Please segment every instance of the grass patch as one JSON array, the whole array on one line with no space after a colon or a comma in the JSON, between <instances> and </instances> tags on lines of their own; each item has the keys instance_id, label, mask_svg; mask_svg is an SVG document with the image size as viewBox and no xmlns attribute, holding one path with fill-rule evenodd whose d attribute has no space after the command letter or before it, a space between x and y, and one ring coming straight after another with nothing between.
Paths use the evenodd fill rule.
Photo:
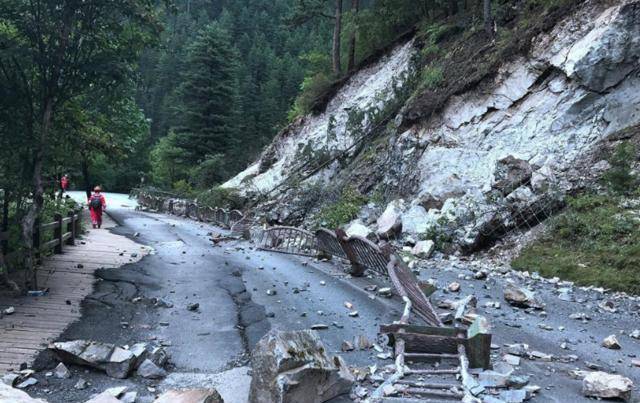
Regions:
<instances>
[{"instance_id":1,"label":"grass patch","mask_svg":"<svg viewBox=\"0 0 640 403\"><path fill-rule=\"evenodd\" d=\"M593 285L640 295L640 200L605 194L585 194L568 199L567 210L550 221L550 230L540 239L525 249L521 253L512 263L513 269L535 271L546 277L557 277L574 282L579 285Z\"/></svg>"}]
</instances>

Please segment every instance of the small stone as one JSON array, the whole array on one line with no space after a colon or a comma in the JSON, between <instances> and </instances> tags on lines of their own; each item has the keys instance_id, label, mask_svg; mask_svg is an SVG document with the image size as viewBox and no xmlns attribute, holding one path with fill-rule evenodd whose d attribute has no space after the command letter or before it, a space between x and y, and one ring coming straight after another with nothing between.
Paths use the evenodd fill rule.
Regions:
<instances>
[{"instance_id":1,"label":"small stone","mask_svg":"<svg viewBox=\"0 0 640 403\"><path fill-rule=\"evenodd\" d=\"M192 311L197 311L199 308L199 303L191 303L187 305L187 310Z\"/></svg>"},{"instance_id":2,"label":"small stone","mask_svg":"<svg viewBox=\"0 0 640 403\"><path fill-rule=\"evenodd\" d=\"M311 329L314 330L324 330L328 329L329 326L328 325L319 323L320 324L315 324L311 326Z\"/></svg>"},{"instance_id":3,"label":"small stone","mask_svg":"<svg viewBox=\"0 0 640 403\"><path fill-rule=\"evenodd\" d=\"M621 346L618 341L615 335L611 335L607 337L602 341L602 346L609 349L613 349L618 350L616 349L621 349Z\"/></svg>"},{"instance_id":4,"label":"small stone","mask_svg":"<svg viewBox=\"0 0 640 403\"><path fill-rule=\"evenodd\" d=\"M378 295L379 295L386 298L391 298L393 294L391 288L389 287L383 287L385 288L380 288L378 291Z\"/></svg>"},{"instance_id":5,"label":"small stone","mask_svg":"<svg viewBox=\"0 0 640 403\"><path fill-rule=\"evenodd\" d=\"M78 390L82 390L86 388L87 386L87 381L82 378L80 378L76 383L74 386L74 388Z\"/></svg>"},{"instance_id":6,"label":"small stone","mask_svg":"<svg viewBox=\"0 0 640 403\"><path fill-rule=\"evenodd\" d=\"M326 282L324 281L320 281L320 285L323 286L327 285L326 284Z\"/></svg>"},{"instance_id":7,"label":"small stone","mask_svg":"<svg viewBox=\"0 0 640 403\"><path fill-rule=\"evenodd\" d=\"M12 306L7 308L2 312L6 315L13 315L11 314L15 313L15 308Z\"/></svg>"},{"instance_id":8,"label":"small stone","mask_svg":"<svg viewBox=\"0 0 640 403\"><path fill-rule=\"evenodd\" d=\"M488 276L488 272L485 268L474 273L474 278L478 280L483 280L487 278Z\"/></svg>"},{"instance_id":9,"label":"small stone","mask_svg":"<svg viewBox=\"0 0 640 403\"><path fill-rule=\"evenodd\" d=\"M358 317L359 315L358 311L352 311L348 313L348 316L351 317Z\"/></svg>"},{"instance_id":10,"label":"small stone","mask_svg":"<svg viewBox=\"0 0 640 403\"><path fill-rule=\"evenodd\" d=\"M630 337L634 338L635 339L640 339L640 329L635 329L630 333Z\"/></svg>"},{"instance_id":11,"label":"small stone","mask_svg":"<svg viewBox=\"0 0 640 403\"><path fill-rule=\"evenodd\" d=\"M461 287L460 283L456 282L453 282L448 285L448 290L451 292L457 292L459 291Z\"/></svg>"},{"instance_id":12,"label":"small stone","mask_svg":"<svg viewBox=\"0 0 640 403\"><path fill-rule=\"evenodd\" d=\"M62 363L59 363L54 370L54 376L59 379L67 379L71 377L71 373L67 367Z\"/></svg>"},{"instance_id":13,"label":"small stone","mask_svg":"<svg viewBox=\"0 0 640 403\"><path fill-rule=\"evenodd\" d=\"M344 306L348 309L350 310L353 309L353 304L347 301L345 303L344 301Z\"/></svg>"},{"instance_id":14,"label":"small stone","mask_svg":"<svg viewBox=\"0 0 640 403\"><path fill-rule=\"evenodd\" d=\"M277 293L277 291L273 289L270 289L266 291L266 294L270 296L276 295Z\"/></svg>"},{"instance_id":15,"label":"small stone","mask_svg":"<svg viewBox=\"0 0 640 403\"><path fill-rule=\"evenodd\" d=\"M349 341L343 341L341 346L341 350L344 352L353 351L354 349L354 348L353 344Z\"/></svg>"},{"instance_id":16,"label":"small stone","mask_svg":"<svg viewBox=\"0 0 640 403\"><path fill-rule=\"evenodd\" d=\"M20 389L24 389L34 385L38 383L38 380L34 378L30 377L25 380L17 385L16 388Z\"/></svg>"}]
</instances>

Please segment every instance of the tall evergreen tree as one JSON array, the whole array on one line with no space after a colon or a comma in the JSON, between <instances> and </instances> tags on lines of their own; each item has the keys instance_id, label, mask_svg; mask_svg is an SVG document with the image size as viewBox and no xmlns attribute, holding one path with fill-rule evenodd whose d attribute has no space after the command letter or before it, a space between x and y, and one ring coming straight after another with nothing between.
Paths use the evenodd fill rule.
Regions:
<instances>
[{"instance_id":1,"label":"tall evergreen tree","mask_svg":"<svg viewBox=\"0 0 640 403\"><path fill-rule=\"evenodd\" d=\"M179 89L179 95L182 101L179 112L182 117L181 123L175 130L177 137L177 145L186 151L189 159L192 163L199 163L213 155L231 153L237 146L239 129L238 58L237 52L232 46L232 41L227 32L216 23L212 23L204 28L188 49L188 54L183 75L183 83Z\"/></svg>"}]
</instances>

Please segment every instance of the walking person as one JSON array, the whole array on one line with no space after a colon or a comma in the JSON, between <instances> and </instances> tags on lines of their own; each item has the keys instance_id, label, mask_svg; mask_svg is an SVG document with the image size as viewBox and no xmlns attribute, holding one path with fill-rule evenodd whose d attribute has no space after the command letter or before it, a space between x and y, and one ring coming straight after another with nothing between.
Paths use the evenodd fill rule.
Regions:
<instances>
[{"instance_id":1,"label":"walking person","mask_svg":"<svg viewBox=\"0 0 640 403\"><path fill-rule=\"evenodd\" d=\"M88 200L88 202L93 228L100 228L102 223L102 216L103 212L106 208L106 201L104 195L102 195L100 186L96 186L93 193Z\"/></svg>"},{"instance_id":2,"label":"walking person","mask_svg":"<svg viewBox=\"0 0 640 403\"><path fill-rule=\"evenodd\" d=\"M67 174L66 174L62 176L59 183L60 185L60 192L59 197L61 200L63 196L67 191L69 184L69 178Z\"/></svg>"}]
</instances>

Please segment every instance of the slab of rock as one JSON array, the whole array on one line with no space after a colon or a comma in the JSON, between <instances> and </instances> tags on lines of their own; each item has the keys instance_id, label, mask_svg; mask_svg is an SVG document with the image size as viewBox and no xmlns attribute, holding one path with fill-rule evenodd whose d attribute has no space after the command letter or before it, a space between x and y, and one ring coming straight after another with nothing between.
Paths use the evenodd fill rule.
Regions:
<instances>
[{"instance_id":1,"label":"slab of rock","mask_svg":"<svg viewBox=\"0 0 640 403\"><path fill-rule=\"evenodd\" d=\"M140 365L137 370L137 374L143 378L152 379L160 379L166 377L167 373L164 369L155 364L151 359L147 358Z\"/></svg>"},{"instance_id":2,"label":"slab of rock","mask_svg":"<svg viewBox=\"0 0 640 403\"><path fill-rule=\"evenodd\" d=\"M354 382L354 378L342 359L337 356L330 358L317 333L313 331L304 330L288 332L271 331L260 340L252 353L253 375L250 391L249 401L256 403L287 402L298 402L319 403L324 402L340 395L349 393Z\"/></svg>"},{"instance_id":3,"label":"slab of rock","mask_svg":"<svg viewBox=\"0 0 640 403\"><path fill-rule=\"evenodd\" d=\"M584 377L582 385L582 392L585 396L606 399L620 399L625 401L629 401L631 397L631 393L633 386L633 382L628 378L618 375L597 371L599 372L591 372Z\"/></svg>"},{"instance_id":4,"label":"slab of rock","mask_svg":"<svg viewBox=\"0 0 640 403\"><path fill-rule=\"evenodd\" d=\"M404 201L400 198L399 200L395 200L389 203L382 215L377 220L377 235L384 239L394 238L396 236L402 231L402 222L401 215L404 208Z\"/></svg>"},{"instance_id":5,"label":"slab of rock","mask_svg":"<svg viewBox=\"0 0 640 403\"><path fill-rule=\"evenodd\" d=\"M4 383L0 382L0 402L23 403L47 403L45 400L32 398L26 393L17 389L15 389L8 385Z\"/></svg>"},{"instance_id":6,"label":"slab of rock","mask_svg":"<svg viewBox=\"0 0 640 403\"><path fill-rule=\"evenodd\" d=\"M419 258L426 259L430 257L433 252L435 248L435 243L431 240L424 240L416 243L416 244L412 249L412 254Z\"/></svg>"},{"instance_id":7,"label":"slab of rock","mask_svg":"<svg viewBox=\"0 0 640 403\"><path fill-rule=\"evenodd\" d=\"M224 403L223 399L215 389L190 389L186 390L171 390L166 392L157 398L153 403Z\"/></svg>"},{"instance_id":8,"label":"slab of rock","mask_svg":"<svg viewBox=\"0 0 640 403\"><path fill-rule=\"evenodd\" d=\"M504 298L510 305L518 307L529 308L542 309L543 305L536 298L535 294L531 291L525 288L519 287L513 283L509 282L505 285L504 292Z\"/></svg>"},{"instance_id":9,"label":"slab of rock","mask_svg":"<svg viewBox=\"0 0 640 403\"><path fill-rule=\"evenodd\" d=\"M130 351L119 347L115 347L108 361L105 365L105 371L107 375L114 378L123 379L127 378L133 369L137 359L135 355Z\"/></svg>"}]
</instances>

